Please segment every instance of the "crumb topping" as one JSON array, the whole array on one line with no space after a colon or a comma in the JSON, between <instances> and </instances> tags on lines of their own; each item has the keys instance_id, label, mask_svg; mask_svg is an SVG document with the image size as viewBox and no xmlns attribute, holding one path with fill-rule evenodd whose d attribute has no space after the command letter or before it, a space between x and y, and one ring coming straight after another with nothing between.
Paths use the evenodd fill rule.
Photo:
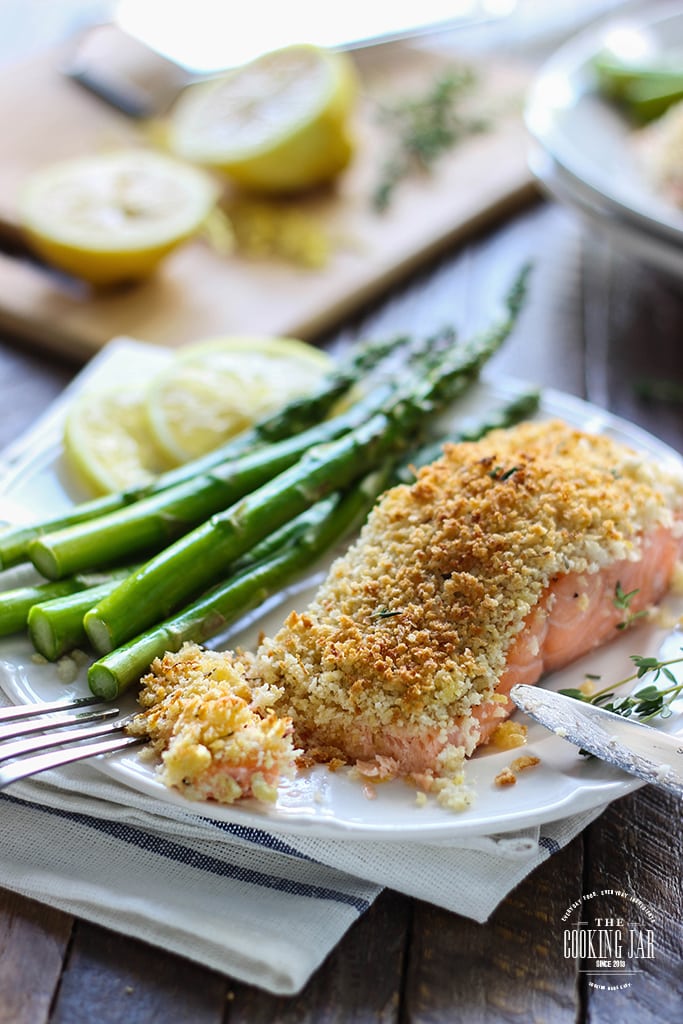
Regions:
<instances>
[{"instance_id":1,"label":"crumb topping","mask_svg":"<svg viewBox=\"0 0 683 1024\"><path fill-rule=\"evenodd\" d=\"M531 614L562 577L594 574L617 562L641 560L647 534L658 526L681 536L682 479L606 436L592 436L553 420L493 432L478 442L446 445L443 457L420 471L415 483L390 489L377 504L355 544L334 565L305 612L292 612L274 638L262 638L255 655L207 652L193 644L155 661L143 682L142 710L130 731L149 736L163 760L163 780L192 797L231 802L245 795L273 801L280 777L298 767L326 761L335 770L349 762L373 798L375 784L402 775L422 794L432 794L440 805L459 812L471 804L473 796L464 783L463 761L485 734L506 750L525 743L526 727L498 721L510 711L506 693L494 692ZM514 785L517 773L539 761L525 754L496 777L497 786Z\"/></svg>"},{"instance_id":2,"label":"crumb topping","mask_svg":"<svg viewBox=\"0 0 683 1024\"><path fill-rule=\"evenodd\" d=\"M284 704L302 738L349 751L367 749L369 738L390 730L443 730L484 701L491 700L510 647L530 611L553 580L568 573L592 574L615 560L638 560L642 533L656 524L673 526L673 509L682 505L682 481L606 436L590 436L559 421L531 423L493 432L477 443L447 444L443 457L421 470L415 483L391 489L374 509L357 542L334 565L312 604L302 613L293 612L275 638L263 641L255 661L257 678L285 690Z\"/></svg>"},{"instance_id":3,"label":"crumb topping","mask_svg":"<svg viewBox=\"0 0 683 1024\"><path fill-rule=\"evenodd\" d=\"M536 756L528 754L519 757L514 760L510 766L512 771L516 773L534 767L540 763L540 759Z\"/></svg>"},{"instance_id":4,"label":"crumb topping","mask_svg":"<svg viewBox=\"0 0 683 1024\"><path fill-rule=\"evenodd\" d=\"M515 785L517 780L515 774L510 767L506 767L495 776L494 783L500 787L505 787Z\"/></svg>"}]
</instances>

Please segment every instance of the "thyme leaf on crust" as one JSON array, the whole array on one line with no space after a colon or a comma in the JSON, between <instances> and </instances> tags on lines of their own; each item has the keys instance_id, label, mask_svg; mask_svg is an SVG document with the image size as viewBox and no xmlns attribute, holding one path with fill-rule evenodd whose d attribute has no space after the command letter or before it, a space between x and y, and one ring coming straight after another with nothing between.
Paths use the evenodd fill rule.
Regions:
<instances>
[{"instance_id":1,"label":"thyme leaf on crust","mask_svg":"<svg viewBox=\"0 0 683 1024\"><path fill-rule=\"evenodd\" d=\"M395 616L402 614L401 610L390 610L384 607L382 607L372 612L370 617L374 619L383 619Z\"/></svg>"},{"instance_id":2,"label":"thyme leaf on crust","mask_svg":"<svg viewBox=\"0 0 683 1024\"><path fill-rule=\"evenodd\" d=\"M501 482L507 481L515 473L521 468L515 465L504 471L502 466L498 465L487 474L492 479Z\"/></svg>"}]
</instances>

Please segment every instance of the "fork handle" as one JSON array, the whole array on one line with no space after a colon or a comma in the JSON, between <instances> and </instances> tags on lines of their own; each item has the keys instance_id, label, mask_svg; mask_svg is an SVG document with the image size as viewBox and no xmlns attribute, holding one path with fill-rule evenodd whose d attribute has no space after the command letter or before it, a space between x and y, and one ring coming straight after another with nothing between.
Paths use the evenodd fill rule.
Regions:
<instances>
[{"instance_id":1,"label":"fork handle","mask_svg":"<svg viewBox=\"0 0 683 1024\"><path fill-rule=\"evenodd\" d=\"M132 719L132 715L127 718L103 722L84 728L74 721L65 724L77 727L66 729L61 722L56 723L54 733L44 732L37 736L33 735L28 737L0 743L0 763L53 748L77 743L86 740L92 740L114 733L123 733L126 727ZM44 727L48 728L52 723L43 723Z\"/></svg>"},{"instance_id":2,"label":"fork handle","mask_svg":"<svg viewBox=\"0 0 683 1024\"><path fill-rule=\"evenodd\" d=\"M37 774L50 769L98 755L109 753L131 746L146 742L146 738L129 736L122 736L117 738L92 743L88 743L78 746L39 754L18 760L0 768L0 790L17 780Z\"/></svg>"},{"instance_id":3,"label":"fork handle","mask_svg":"<svg viewBox=\"0 0 683 1024\"><path fill-rule=\"evenodd\" d=\"M0 723L11 722L15 720L39 716L48 712L66 711L98 704L107 706L107 702L98 697L93 696L71 699L62 699L54 701L31 704L13 705L0 709Z\"/></svg>"}]
</instances>

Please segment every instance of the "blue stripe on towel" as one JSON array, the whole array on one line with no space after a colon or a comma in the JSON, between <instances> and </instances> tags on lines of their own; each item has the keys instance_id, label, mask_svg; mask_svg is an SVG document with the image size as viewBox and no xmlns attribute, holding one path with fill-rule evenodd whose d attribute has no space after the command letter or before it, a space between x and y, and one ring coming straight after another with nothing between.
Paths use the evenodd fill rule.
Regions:
<instances>
[{"instance_id":1,"label":"blue stripe on towel","mask_svg":"<svg viewBox=\"0 0 683 1024\"><path fill-rule=\"evenodd\" d=\"M272 851L315 863L319 863L315 859L291 846L277 836L257 828L245 826L233 823L218 821L212 819L200 818L202 824L208 825L226 832L244 841L262 846Z\"/></svg>"},{"instance_id":2,"label":"blue stripe on towel","mask_svg":"<svg viewBox=\"0 0 683 1024\"><path fill-rule=\"evenodd\" d=\"M559 852L561 848L560 844L553 838L545 836L540 836L537 843L552 854Z\"/></svg>"},{"instance_id":3,"label":"blue stripe on towel","mask_svg":"<svg viewBox=\"0 0 683 1024\"><path fill-rule=\"evenodd\" d=\"M0 798L20 806L37 810L89 827L136 847L202 871L281 891L293 895L333 901L351 906L361 914L370 908L370 902L360 897L329 888L282 878L230 863L140 830L120 822L98 819L76 812L71 812L32 803L1 793Z\"/></svg>"}]
</instances>

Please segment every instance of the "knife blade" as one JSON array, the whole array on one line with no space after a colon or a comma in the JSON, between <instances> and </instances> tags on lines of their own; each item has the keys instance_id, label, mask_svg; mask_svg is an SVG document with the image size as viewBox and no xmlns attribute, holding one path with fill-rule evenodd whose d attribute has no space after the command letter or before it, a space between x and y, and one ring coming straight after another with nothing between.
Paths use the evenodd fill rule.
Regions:
<instances>
[{"instance_id":1,"label":"knife blade","mask_svg":"<svg viewBox=\"0 0 683 1024\"><path fill-rule=\"evenodd\" d=\"M559 736L629 773L672 792L683 797L683 737L669 734L637 721L561 694L534 686L519 684L511 688L510 697L518 708Z\"/></svg>"}]
</instances>

